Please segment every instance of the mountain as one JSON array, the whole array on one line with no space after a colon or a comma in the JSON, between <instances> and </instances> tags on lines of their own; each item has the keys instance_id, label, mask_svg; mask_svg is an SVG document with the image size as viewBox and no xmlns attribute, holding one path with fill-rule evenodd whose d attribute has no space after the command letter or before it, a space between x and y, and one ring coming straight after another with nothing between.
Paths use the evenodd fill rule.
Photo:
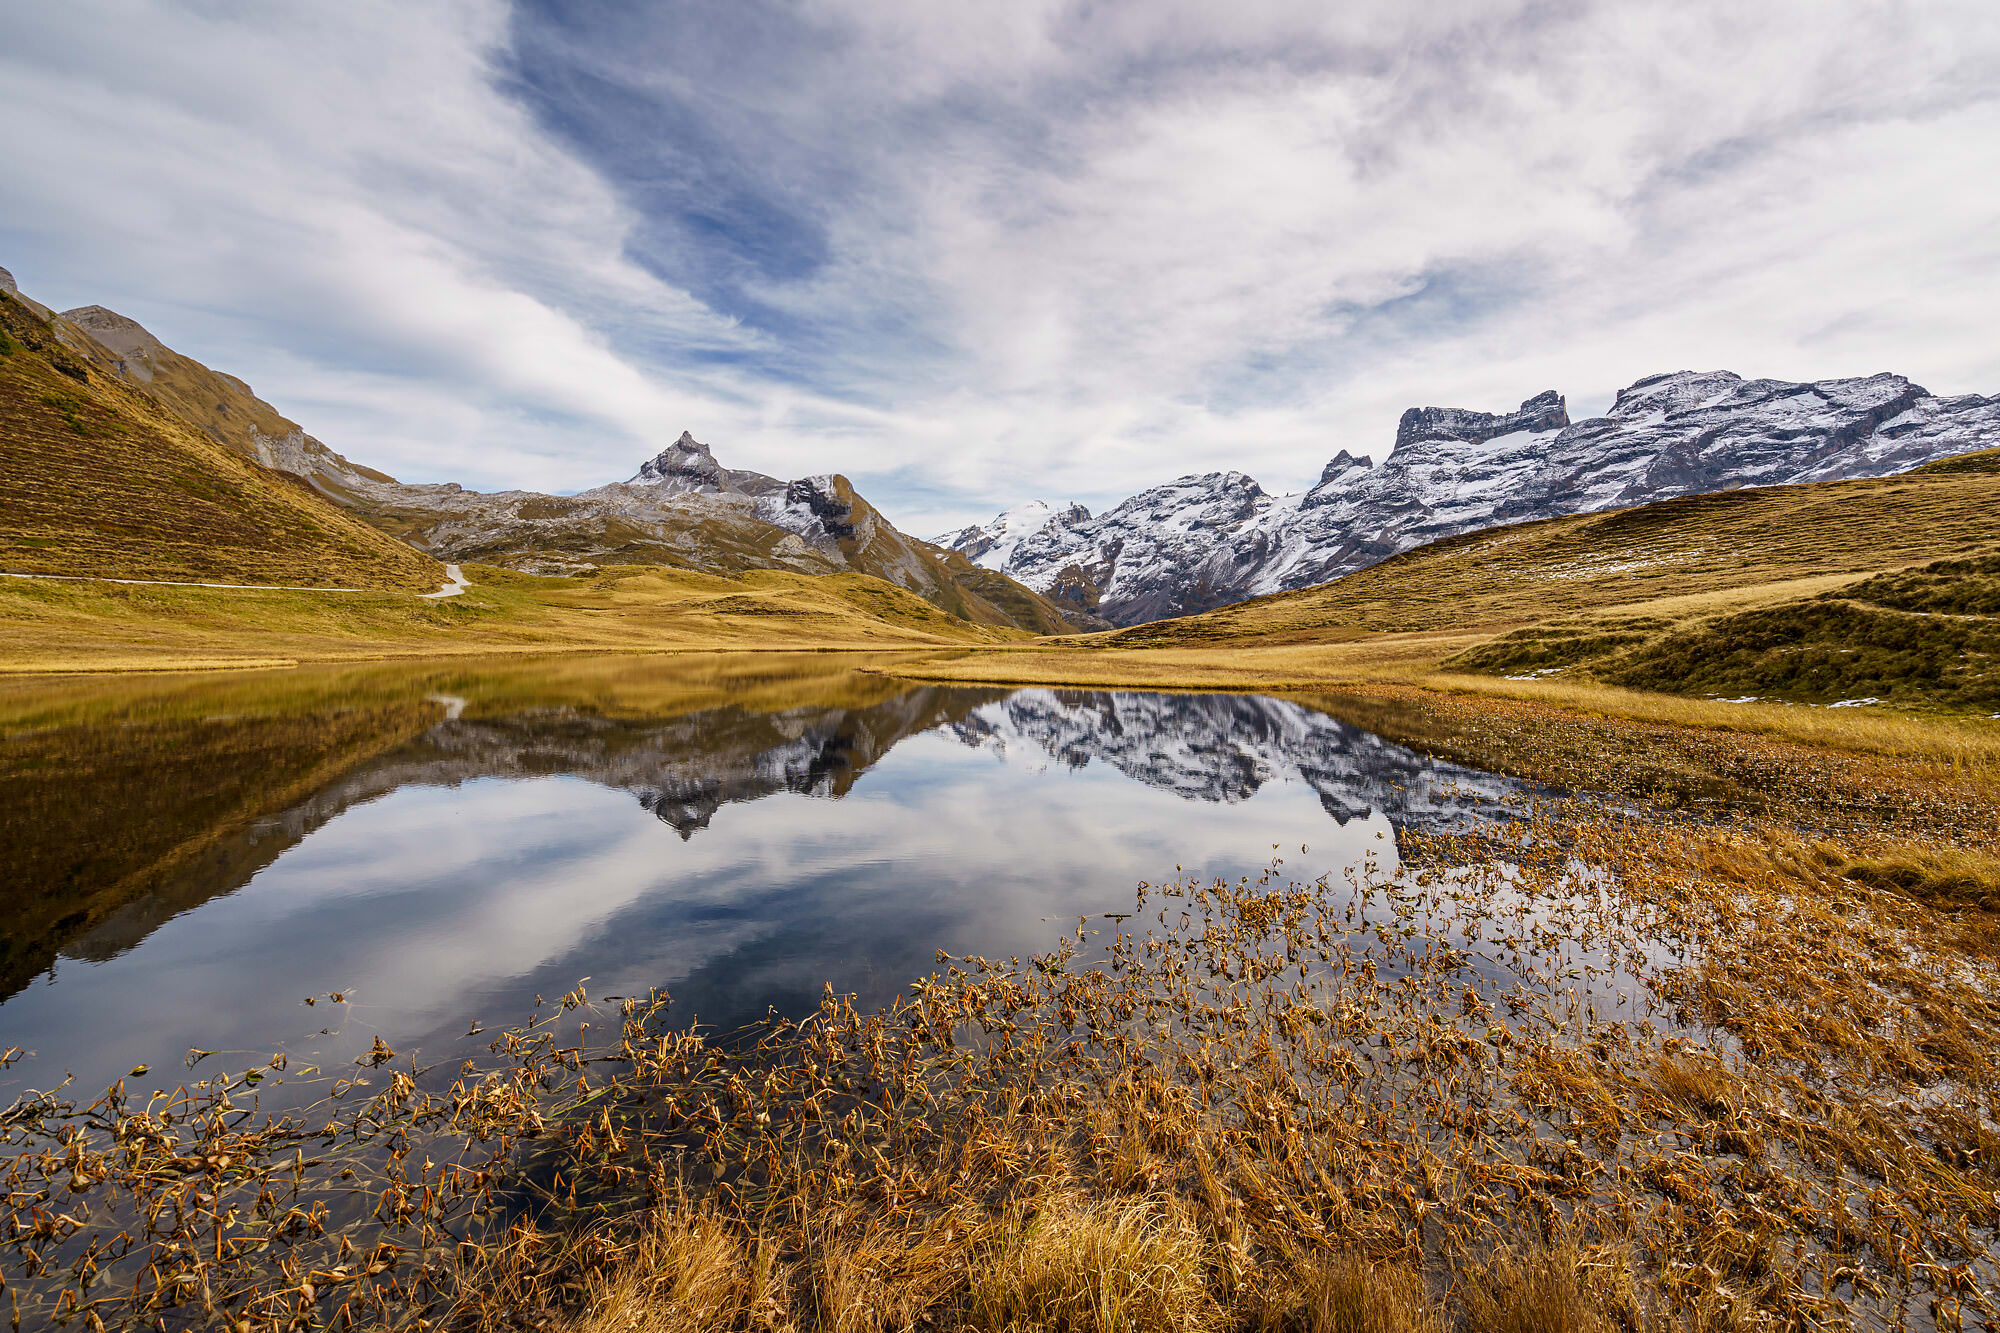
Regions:
<instances>
[{"instance_id":1,"label":"mountain","mask_svg":"<svg viewBox=\"0 0 2000 1333\"><path fill-rule=\"evenodd\" d=\"M684 433L625 481L563 496L521 491L482 494L454 485L408 485L335 452L254 394L248 384L174 351L136 321L98 305L55 313L20 296L11 275L0 269L0 290L14 297L66 353L104 383L116 382L157 404L207 441L264 469L300 480L373 528L441 560L486 562L535 573L584 574L602 565L654 563L715 574L772 568L808 574L857 572L885 579L974 624L1055 634L1104 627L1106 622L1041 596L994 571L900 533L837 474L787 481L719 466L707 445ZM222 564L247 581L282 581L268 560L260 564Z\"/></svg>"},{"instance_id":2,"label":"mountain","mask_svg":"<svg viewBox=\"0 0 2000 1333\"><path fill-rule=\"evenodd\" d=\"M989 523L970 526L934 539L935 544L959 551L979 566L997 571L1005 569L1022 542L1057 518L1072 526L1090 519L1089 509L1075 502L1055 507L1044 501L1034 500L1004 511Z\"/></svg>"},{"instance_id":3,"label":"mountain","mask_svg":"<svg viewBox=\"0 0 2000 1333\"><path fill-rule=\"evenodd\" d=\"M11 275L0 269L0 570L15 573L140 579L430 590L444 578L437 561L385 535L297 481L230 449L146 391L117 367L155 353L133 342L125 356L99 342L88 327L20 295ZM186 383L168 354L152 362L177 383Z\"/></svg>"},{"instance_id":4,"label":"mountain","mask_svg":"<svg viewBox=\"0 0 2000 1333\"><path fill-rule=\"evenodd\" d=\"M961 555L902 534L838 473L786 481L720 466L708 445L685 432L627 480L561 496L526 491L474 492L454 484L408 485L345 464L334 455L281 448L273 460L381 527L446 560L483 562L535 573L577 575L607 565L658 564L713 573L774 569L806 574L865 573L892 583L973 624L1016 628L1046 634L1102 627L1104 622L1063 606L994 571L978 568Z\"/></svg>"},{"instance_id":5,"label":"mountain","mask_svg":"<svg viewBox=\"0 0 2000 1333\"><path fill-rule=\"evenodd\" d=\"M1360 660L1531 679L1586 679L1655 692L1829 704L1864 700L1992 714L2000 699L2000 448L1940 460L1893 476L1708 492L1622 509L1500 526L1437 540L1321 585L1117 631L1092 648L1303 650L1324 667L1349 643Z\"/></svg>"},{"instance_id":6,"label":"mountain","mask_svg":"<svg viewBox=\"0 0 2000 1333\"><path fill-rule=\"evenodd\" d=\"M1506 523L1622 508L1689 494L1893 474L1935 459L2000 443L2000 397L1938 397L1898 374L1805 383L1746 379L1729 372L1682 372L1643 379L1621 391L1607 415L1572 423L1560 394L1544 391L1508 414L1428 407L1406 411L1386 462L1338 453L1304 493L1273 496L1239 471L1190 476L1140 493L1095 518L1082 510L1021 507L944 540L977 560L998 557L999 569L1038 592L1127 626L1208 610L1247 598L1313 586L1440 538Z\"/></svg>"}]
</instances>

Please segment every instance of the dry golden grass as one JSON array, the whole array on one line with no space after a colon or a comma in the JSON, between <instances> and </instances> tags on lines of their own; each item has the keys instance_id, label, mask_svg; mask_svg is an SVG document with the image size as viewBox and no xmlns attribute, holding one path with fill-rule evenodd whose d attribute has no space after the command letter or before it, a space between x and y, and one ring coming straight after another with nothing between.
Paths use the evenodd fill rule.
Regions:
<instances>
[{"instance_id":1,"label":"dry golden grass","mask_svg":"<svg viewBox=\"0 0 2000 1333\"><path fill-rule=\"evenodd\" d=\"M0 356L0 569L15 572L130 578L430 590L442 580L441 567L430 557L375 530L297 481L243 458L102 368L90 366L17 301L0 293L0 324L13 351Z\"/></svg>"},{"instance_id":2,"label":"dry golden grass","mask_svg":"<svg viewBox=\"0 0 2000 1333\"><path fill-rule=\"evenodd\" d=\"M1322 1252L1305 1259L1294 1267L1286 1308L1256 1312L1252 1319L1259 1330L1294 1330L1298 1333L1447 1333L1450 1325L1429 1296L1421 1272L1392 1262L1373 1261L1351 1253Z\"/></svg>"},{"instance_id":3,"label":"dry golden grass","mask_svg":"<svg viewBox=\"0 0 2000 1333\"><path fill-rule=\"evenodd\" d=\"M599 1018L579 990L537 1026L502 1035L495 1064L440 1088L414 1068L368 1098L276 1125L214 1113L234 1082L140 1106L113 1098L90 1115L37 1103L0 1130L16 1155L0 1169L25 1222L0 1247L27 1319L89 1311L122 1328L189 1315L252 1327L533 1328L762 1330L1572 1329L1973 1326L2000 1317L1999 963L1960 948L1957 918L1831 868L1787 818L1721 823L1556 803L1506 827L1404 838L1401 873L1141 886L1130 919L1028 961L950 957L888 1010L865 1013L831 995L810 1020L712 1040L636 999ZM86 1233L72 1221L134 1214L159 1222L135 1245L98 1247L80 1287ZM313 1203L360 1193L363 1209L318 1213ZM554 1038L586 1017L590 1048ZM69 1211L34 1213L42 1189Z\"/></svg>"},{"instance_id":4,"label":"dry golden grass","mask_svg":"<svg viewBox=\"0 0 2000 1333\"><path fill-rule=\"evenodd\" d=\"M1991 660L1993 513L2000 505L2000 473L1942 468L1894 478L1698 495L1624 511L1515 525L1436 542L1324 585L1108 634L1052 640L927 664L923 678L968 683L1289 690L1381 682L1539 700L1690 725L1769 731L1813 742L1900 751L1910 730L1897 722L1697 699L1669 702L1652 690L1784 696L1823 702L1875 694L1912 706L1973 710L2000 691ZM1622 671L1643 690L1613 688ZM1839 638L1851 623L1856 642Z\"/></svg>"},{"instance_id":5,"label":"dry golden grass","mask_svg":"<svg viewBox=\"0 0 2000 1333\"><path fill-rule=\"evenodd\" d=\"M570 1325L572 1333L702 1333L741 1325L756 1314L779 1308L782 1288L768 1252L749 1241L725 1219L705 1210L664 1211L631 1263L623 1268L615 1280L601 1284L588 1300L593 1314Z\"/></svg>"},{"instance_id":6,"label":"dry golden grass","mask_svg":"<svg viewBox=\"0 0 2000 1333\"><path fill-rule=\"evenodd\" d=\"M1570 1242L1551 1246L1505 1247L1491 1259L1470 1268L1462 1277L1464 1324L1480 1333L1609 1333L1619 1325L1606 1314L1606 1297L1616 1300L1625 1295L1602 1275L1594 1277L1586 1270L1584 1256Z\"/></svg>"},{"instance_id":7,"label":"dry golden grass","mask_svg":"<svg viewBox=\"0 0 2000 1333\"><path fill-rule=\"evenodd\" d=\"M1177 1201L1154 1199L1091 1199L1057 1196L1014 1207L1004 1215L990 1239L970 1256L966 1326L983 1330L1060 1333L1199 1333L1220 1324L1220 1312L1207 1289L1205 1240Z\"/></svg>"},{"instance_id":8,"label":"dry golden grass","mask_svg":"<svg viewBox=\"0 0 2000 1333\"><path fill-rule=\"evenodd\" d=\"M1823 592L1847 578L1991 550L1997 544L1990 517L2000 506L2000 475L1984 472L1933 472L1878 479L1732 491L1675 499L1630 509L1499 527L1434 542L1318 587L1262 598L1196 616L1135 627L1106 637L1116 645L1142 647L1322 642L1338 633L1454 628L1496 630L1586 613L1608 615L1665 606L1678 618Z\"/></svg>"},{"instance_id":9,"label":"dry golden grass","mask_svg":"<svg viewBox=\"0 0 2000 1333\"><path fill-rule=\"evenodd\" d=\"M1020 631L965 623L916 595L870 576L850 574L808 576L765 570L726 576L640 566L613 567L585 578L543 578L475 565L466 571L474 586L461 596L429 602L406 593L320 593L0 580L0 672L195 669L287 659L299 662L588 651L930 647L1007 642L1024 637Z\"/></svg>"}]
</instances>

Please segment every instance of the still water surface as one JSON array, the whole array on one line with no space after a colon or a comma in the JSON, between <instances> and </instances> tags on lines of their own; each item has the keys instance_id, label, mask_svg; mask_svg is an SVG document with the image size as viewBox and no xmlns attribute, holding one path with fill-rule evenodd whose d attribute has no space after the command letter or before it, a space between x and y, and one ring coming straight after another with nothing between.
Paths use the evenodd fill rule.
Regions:
<instances>
[{"instance_id":1,"label":"still water surface","mask_svg":"<svg viewBox=\"0 0 2000 1333\"><path fill-rule=\"evenodd\" d=\"M858 673L852 658L748 656L332 670L248 678L12 685L0 700L0 843L10 875L0 930L0 1045L29 1053L0 1076L0 1100L75 1075L77 1089L98 1089L144 1063L148 1089L285 1055L294 1067L349 1068L376 1038L434 1059L464 1051L471 1023L509 1024L586 978L593 996L670 990L678 1016L718 1029L814 1008L824 986L879 1003L934 966L937 951L1025 957L1090 916L1129 909L1138 881L1256 874L1278 855L1289 877L1317 877L1369 859L1394 867L1397 830L1501 817L1515 785L1398 747L1305 701L1255 696L942 688ZM190 1048L222 1053L189 1073Z\"/></svg>"}]
</instances>

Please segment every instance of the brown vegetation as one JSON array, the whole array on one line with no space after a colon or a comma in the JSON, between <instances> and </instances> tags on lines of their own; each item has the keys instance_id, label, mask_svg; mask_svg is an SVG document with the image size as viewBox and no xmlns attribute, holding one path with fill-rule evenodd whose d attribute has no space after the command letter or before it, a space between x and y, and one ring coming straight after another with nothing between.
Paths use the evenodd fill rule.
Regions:
<instances>
[{"instance_id":1,"label":"brown vegetation","mask_svg":"<svg viewBox=\"0 0 2000 1333\"><path fill-rule=\"evenodd\" d=\"M15 671L132 670L227 664L233 657L261 667L276 657L294 662L560 652L940 648L1020 640L1022 631L967 623L905 589L862 574L805 575L760 569L727 576L640 566L612 566L579 578L540 577L476 565L466 570L473 587L461 596L433 601L390 592L351 594L0 580L1 672Z\"/></svg>"},{"instance_id":2,"label":"brown vegetation","mask_svg":"<svg viewBox=\"0 0 2000 1333\"><path fill-rule=\"evenodd\" d=\"M1629 509L1499 527L1434 542L1318 587L1253 600L1207 614L1135 627L1101 639L1107 646L1275 645L1323 641L1332 633L1483 629L1487 632L1570 617L1668 616L1677 619L1823 591L1868 573L1990 552L1999 541L1990 517L2000 506L2000 474L1933 471L1879 479L1739 490L1685 497Z\"/></svg>"},{"instance_id":3,"label":"brown vegetation","mask_svg":"<svg viewBox=\"0 0 2000 1333\"><path fill-rule=\"evenodd\" d=\"M294 480L241 457L66 346L54 328L5 293L0 293L0 320L15 351L0 360L0 571L150 579L428 590L442 579L438 562L371 528Z\"/></svg>"},{"instance_id":4,"label":"brown vegetation","mask_svg":"<svg viewBox=\"0 0 2000 1333\"><path fill-rule=\"evenodd\" d=\"M2000 1219L2000 1022L1994 958L1962 948L1960 920L1847 871L1855 839L1802 809L1728 825L1558 803L1486 833L1404 839L1399 866L1358 866L1349 880L1290 881L1279 864L1259 880L1141 886L1130 917L1081 925L1062 947L1033 961L949 958L885 1013L859 1012L831 995L814 1019L727 1037L685 1033L659 1008L628 1000L606 1039L580 991L537 1026L502 1037L490 1070L425 1071L378 1051L382 1086L272 1126L227 1111L268 1068L143 1102L120 1091L87 1113L46 1101L9 1114L9 1188L20 1225L0 1245L22 1313L149 1326L156 1319L277 1327L534 1327L561 1311L579 1333L630 1329L1577 1329L1971 1325L2000 1316L1993 1248ZM1937 828L1937 845L1993 854L1992 803ZM580 1046L555 1037L583 1017Z\"/></svg>"}]
</instances>

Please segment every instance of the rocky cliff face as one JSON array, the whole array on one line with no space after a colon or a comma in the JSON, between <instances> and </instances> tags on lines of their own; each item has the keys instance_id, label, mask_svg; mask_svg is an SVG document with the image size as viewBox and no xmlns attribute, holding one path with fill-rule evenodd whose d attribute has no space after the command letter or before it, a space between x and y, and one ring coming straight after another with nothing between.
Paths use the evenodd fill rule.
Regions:
<instances>
[{"instance_id":1,"label":"rocky cliff face","mask_svg":"<svg viewBox=\"0 0 2000 1333\"><path fill-rule=\"evenodd\" d=\"M710 446L695 439L685 430L677 441L643 464L627 486L652 486L660 495L700 491L760 496L784 492L787 483L760 473L725 469L714 459Z\"/></svg>"},{"instance_id":2,"label":"rocky cliff face","mask_svg":"<svg viewBox=\"0 0 2000 1333\"><path fill-rule=\"evenodd\" d=\"M1622 390L1606 416L1571 423L1561 395L1544 391L1508 414L1425 407L1404 413L1390 457L1378 465L1341 451L1303 494L1271 496L1239 472L1192 476L1139 494L1099 516L1060 521L1052 514L1011 545L998 566L1026 585L1125 625L1196 612L1251 597L1319 584L1428 541L1493 525L1636 505L1689 493L1887 475L1945 456L2000 444L2000 397L1938 397L1897 374L1807 383L1746 379L1728 372L1683 372L1644 379ZM990 558L1004 547L996 535L1018 511L950 536L947 544Z\"/></svg>"}]
</instances>

